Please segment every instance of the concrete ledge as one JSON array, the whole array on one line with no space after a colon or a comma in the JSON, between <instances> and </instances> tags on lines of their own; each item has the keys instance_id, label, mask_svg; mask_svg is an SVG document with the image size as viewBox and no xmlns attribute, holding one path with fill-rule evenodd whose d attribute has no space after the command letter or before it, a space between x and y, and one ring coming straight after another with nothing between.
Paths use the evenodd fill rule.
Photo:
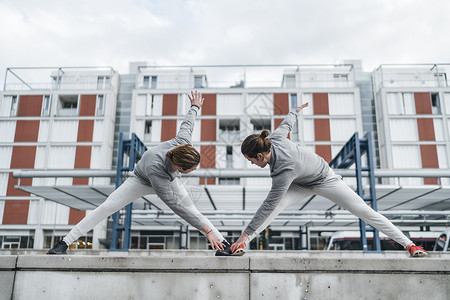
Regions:
<instances>
[{"instance_id":1,"label":"concrete ledge","mask_svg":"<svg viewBox=\"0 0 450 300\"><path fill-rule=\"evenodd\" d=\"M249 255L242 257L214 257L210 251L196 256L166 256L162 257L142 256L109 256L75 255L56 256L38 255L0 256L0 299L210 299L380 299L447 299L450 292L450 258L428 258L424 259L368 257L352 258L327 257L323 251L321 257L303 257L302 253L281 256L266 254Z\"/></svg>"},{"instance_id":2,"label":"concrete ledge","mask_svg":"<svg viewBox=\"0 0 450 300\"><path fill-rule=\"evenodd\" d=\"M225 272L243 272L249 270L249 259L236 259L232 260L227 257L149 257L89 256L76 256L66 255L62 256L58 255L40 255L38 256L19 256L17 262L17 270L24 270L36 269L43 270L82 270L90 272L94 271L97 272L108 270L113 270L121 272L138 271L169 271L173 270L187 272L212 272L216 273Z\"/></svg>"},{"instance_id":3,"label":"concrete ledge","mask_svg":"<svg viewBox=\"0 0 450 300\"><path fill-rule=\"evenodd\" d=\"M450 260L435 259L421 258L423 259L411 258L402 259L388 258L330 258L313 258L291 257L278 258L264 257L252 257L250 260L250 269L254 272L306 272L311 271L334 272L346 272L371 273L407 273L411 272L416 273L445 273L450 274Z\"/></svg>"}]
</instances>

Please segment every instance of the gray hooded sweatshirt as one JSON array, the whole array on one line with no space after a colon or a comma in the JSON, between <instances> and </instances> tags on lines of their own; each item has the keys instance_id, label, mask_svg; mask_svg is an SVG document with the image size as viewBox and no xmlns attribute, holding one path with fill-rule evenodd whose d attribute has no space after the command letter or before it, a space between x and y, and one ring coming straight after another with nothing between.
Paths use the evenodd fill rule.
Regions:
<instances>
[{"instance_id":1,"label":"gray hooded sweatshirt","mask_svg":"<svg viewBox=\"0 0 450 300\"><path fill-rule=\"evenodd\" d=\"M194 215L181 204L181 197L189 197L183 188L182 190L177 186L173 185L181 176L180 171L172 169L170 161L166 157L166 153L175 147L181 145L188 144L192 145L192 132L195 124L195 120L199 108L192 105L181 125L178 133L176 137L157 146L146 151L135 167L134 174L146 184L154 188L156 193L162 201L181 217L193 226L199 230L206 224L197 217L199 216Z\"/></svg>"},{"instance_id":2,"label":"gray hooded sweatshirt","mask_svg":"<svg viewBox=\"0 0 450 300\"><path fill-rule=\"evenodd\" d=\"M298 112L290 112L275 131L267 137L271 142L270 174L272 178L272 186L268 195L244 231L250 236L259 228L278 205L291 185L296 185L306 188L311 188L325 183L330 180L341 177L333 172L324 159L310 150L299 146L286 137L291 130L293 125L296 121L298 116Z\"/></svg>"}]
</instances>

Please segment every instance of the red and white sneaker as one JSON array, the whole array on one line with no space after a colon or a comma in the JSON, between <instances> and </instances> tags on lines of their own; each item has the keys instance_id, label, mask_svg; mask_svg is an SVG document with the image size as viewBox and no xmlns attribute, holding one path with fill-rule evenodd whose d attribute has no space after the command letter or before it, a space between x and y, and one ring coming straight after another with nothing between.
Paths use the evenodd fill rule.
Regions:
<instances>
[{"instance_id":1,"label":"red and white sneaker","mask_svg":"<svg viewBox=\"0 0 450 300\"><path fill-rule=\"evenodd\" d=\"M408 246L407 247L407 251L409 252L411 257L424 257L428 255L428 254L422 247L412 244Z\"/></svg>"},{"instance_id":2,"label":"red and white sneaker","mask_svg":"<svg viewBox=\"0 0 450 300\"><path fill-rule=\"evenodd\" d=\"M246 252L244 248L245 246L245 244L242 244L230 255L235 256L242 256L246 254Z\"/></svg>"}]
</instances>

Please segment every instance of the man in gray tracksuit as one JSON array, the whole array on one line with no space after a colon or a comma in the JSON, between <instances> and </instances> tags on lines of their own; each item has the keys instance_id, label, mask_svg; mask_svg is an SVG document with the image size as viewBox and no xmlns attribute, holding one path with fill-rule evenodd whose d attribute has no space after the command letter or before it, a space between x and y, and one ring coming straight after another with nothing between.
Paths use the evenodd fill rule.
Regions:
<instances>
[{"instance_id":1,"label":"man in gray tracksuit","mask_svg":"<svg viewBox=\"0 0 450 300\"><path fill-rule=\"evenodd\" d=\"M327 198L365 221L408 249L412 256L425 256L426 252L420 247L415 246L403 233L386 218L371 208L349 187L334 172L322 158L310 150L297 145L287 138L301 110L309 105L305 103L297 108L297 112L290 112L275 131L271 135L266 129L260 134L251 135L242 143L241 150L246 159L262 168L269 164L272 181L272 187L266 198L236 243L231 246L231 251L235 253L241 251L245 253L243 249L247 244L269 225L272 220L286 207L311 195L319 195Z\"/></svg>"},{"instance_id":2,"label":"man in gray tracksuit","mask_svg":"<svg viewBox=\"0 0 450 300\"><path fill-rule=\"evenodd\" d=\"M146 151L127 180L119 187L99 206L81 221L53 248L46 254L65 254L67 247L80 237L84 235L102 220L128 204L143 196L150 194L157 194L163 202L188 223L204 233L210 242L212 247L220 252L227 246L229 251L229 245L225 245L226 241L222 235L205 216L198 211L184 187L180 182L181 173L188 173L196 169L200 159L199 153L192 145L192 134L197 114L203 103L202 94L195 92L188 95L192 105L185 118L176 137ZM190 160L194 162L189 164Z\"/></svg>"}]
</instances>

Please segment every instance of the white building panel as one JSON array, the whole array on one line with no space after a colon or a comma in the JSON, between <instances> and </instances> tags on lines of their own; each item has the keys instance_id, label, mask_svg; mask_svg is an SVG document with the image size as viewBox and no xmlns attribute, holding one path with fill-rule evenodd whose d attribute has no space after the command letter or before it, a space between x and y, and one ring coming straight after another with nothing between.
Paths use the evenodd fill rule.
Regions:
<instances>
[{"instance_id":1,"label":"white building panel","mask_svg":"<svg viewBox=\"0 0 450 300\"><path fill-rule=\"evenodd\" d=\"M303 132L303 141L313 141L315 140L314 125L314 121L311 119L304 119L302 122L302 124L303 128L300 127L300 132L304 131Z\"/></svg>"},{"instance_id":2,"label":"white building panel","mask_svg":"<svg viewBox=\"0 0 450 300\"><path fill-rule=\"evenodd\" d=\"M328 93L329 110L329 114L332 115L355 115L355 105L354 94L350 93L330 93L329 95Z\"/></svg>"},{"instance_id":3,"label":"white building panel","mask_svg":"<svg viewBox=\"0 0 450 300\"><path fill-rule=\"evenodd\" d=\"M443 141L445 140L443 124L443 120L441 119L433 119L435 135L435 140L438 141Z\"/></svg>"},{"instance_id":4,"label":"white building panel","mask_svg":"<svg viewBox=\"0 0 450 300\"><path fill-rule=\"evenodd\" d=\"M0 196L5 196L7 191L7 186L9 175L9 173L0 173ZM2 216L3 214L2 212L0 215ZM0 223L1 225L1 221Z\"/></svg>"},{"instance_id":5,"label":"white building panel","mask_svg":"<svg viewBox=\"0 0 450 300\"><path fill-rule=\"evenodd\" d=\"M3 220L4 209L4 205L5 201L1 200L0 201L0 224L2 224ZM0 179L2 179L1 175L0 174ZM1 182L0 184L1 186Z\"/></svg>"},{"instance_id":6,"label":"white building panel","mask_svg":"<svg viewBox=\"0 0 450 300\"><path fill-rule=\"evenodd\" d=\"M39 129L38 138L38 142L47 142L49 138L49 126L50 122L41 120L40 122Z\"/></svg>"},{"instance_id":7,"label":"white building panel","mask_svg":"<svg viewBox=\"0 0 450 300\"><path fill-rule=\"evenodd\" d=\"M330 119L330 135L331 141L338 141L345 142L349 140L357 130L356 125L356 120L354 119Z\"/></svg>"},{"instance_id":8,"label":"white building panel","mask_svg":"<svg viewBox=\"0 0 450 300\"><path fill-rule=\"evenodd\" d=\"M439 167L441 169L447 169L449 168L448 155L447 147L444 145L438 145L437 147L437 151ZM441 178L441 184L444 185L450 185L450 178Z\"/></svg>"},{"instance_id":9,"label":"white building panel","mask_svg":"<svg viewBox=\"0 0 450 300\"><path fill-rule=\"evenodd\" d=\"M134 132L140 139L145 139L145 120L143 119L136 119L134 123L134 128L132 127L130 128L130 132ZM126 138L125 136L124 138ZM152 124L153 126L153 123Z\"/></svg>"},{"instance_id":10,"label":"white building panel","mask_svg":"<svg viewBox=\"0 0 450 300\"><path fill-rule=\"evenodd\" d=\"M188 94L180 94L178 95L177 108L177 112L179 116L181 116L186 115L191 105L191 103L187 95ZM199 114L201 111L200 109Z\"/></svg>"},{"instance_id":11,"label":"white building panel","mask_svg":"<svg viewBox=\"0 0 450 300\"><path fill-rule=\"evenodd\" d=\"M101 146L92 146L91 151L90 169L108 169L108 167L106 164L105 152L104 154Z\"/></svg>"},{"instance_id":12,"label":"white building panel","mask_svg":"<svg viewBox=\"0 0 450 300\"><path fill-rule=\"evenodd\" d=\"M45 169L46 167L46 156L47 148L44 146L39 146L36 148L35 161L34 168L37 169Z\"/></svg>"},{"instance_id":13,"label":"white building panel","mask_svg":"<svg viewBox=\"0 0 450 300\"><path fill-rule=\"evenodd\" d=\"M29 201L29 206L27 220L27 224L37 224L39 219L39 215L40 209L39 207L40 205L39 201L33 200L31 201Z\"/></svg>"},{"instance_id":14,"label":"white building panel","mask_svg":"<svg viewBox=\"0 0 450 300\"><path fill-rule=\"evenodd\" d=\"M232 149L233 153L233 168L236 169L241 169L245 168L245 162L247 161L241 152L241 146L239 145L235 146L234 145Z\"/></svg>"},{"instance_id":15,"label":"white building panel","mask_svg":"<svg viewBox=\"0 0 450 300\"><path fill-rule=\"evenodd\" d=\"M51 224L68 224L68 221L70 212L70 208L66 206L50 201L45 201L44 208L42 216L42 224L46 225Z\"/></svg>"},{"instance_id":16,"label":"white building panel","mask_svg":"<svg viewBox=\"0 0 450 300\"><path fill-rule=\"evenodd\" d=\"M392 145L393 168L398 169L421 169L421 161L420 150L419 146L407 145ZM400 178L400 184L405 185L423 185L423 178Z\"/></svg>"},{"instance_id":17,"label":"white building panel","mask_svg":"<svg viewBox=\"0 0 450 300\"><path fill-rule=\"evenodd\" d=\"M217 145L216 148L216 168L221 169L225 169L227 164L226 161L227 159L226 146L221 146Z\"/></svg>"},{"instance_id":18,"label":"white building panel","mask_svg":"<svg viewBox=\"0 0 450 300\"><path fill-rule=\"evenodd\" d=\"M5 143L10 143L14 142L15 135L16 121L0 121L0 142Z\"/></svg>"},{"instance_id":19,"label":"white building panel","mask_svg":"<svg viewBox=\"0 0 450 300\"><path fill-rule=\"evenodd\" d=\"M300 106L300 105L305 103L309 103L307 108L303 109L300 116L303 115L308 116L312 116L313 114L313 109L314 105L313 101L313 97L312 93L304 93L302 94L301 94L300 98L297 102L297 105Z\"/></svg>"},{"instance_id":20,"label":"white building panel","mask_svg":"<svg viewBox=\"0 0 450 300\"><path fill-rule=\"evenodd\" d=\"M444 99L445 109L445 113L448 115L450 115L450 93L444 93Z\"/></svg>"},{"instance_id":21,"label":"white building panel","mask_svg":"<svg viewBox=\"0 0 450 300\"><path fill-rule=\"evenodd\" d=\"M411 115L415 114L415 102L413 93L387 93L387 101L388 113L391 115Z\"/></svg>"},{"instance_id":22,"label":"white building panel","mask_svg":"<svg viewBox=\"0 0 450 300\"><path fill-rule=\"evenodd\" d=\"M261 116L272 116L274 112L273 94L269 93L260 93L256 94L248 94L247 103L243 110L245 114L252 116L258 115Z\"/></svg>"},{"instance_id":23,"label":"white building panel","mask_svg":"<svg viewBox=\"0 0 450 300\"><path fill-rule=\"evenodd\" d=\"M152 134L151 141L153 142L157 142L161 141L161 120L152 120Z\"/></svg>"},{"instance_id":24,"label":"white building panel","mask_svg":"<svg viewBox=\"0 0 450 300\"><path fill-rule=\"evenodd\" d=\"M135 108L135 116L138 117L146 115L146 113L149 113L146 110L147 94L139 94L136 99ZM150 114L148 115L151 115L151 111Z\"/></svg>"},{"instance_id":25,"label":"white building panel","mask_svg":"<svg viewBox=\"0 0 450 300\"><path fill-rule=\"evenodd\" d=\"M11 146L1 146L0 149L0 169L10 169L11 164L11 160L13 147Z\"/></svg>"},{"instance_id":26,"label":"white building panel","mask_svg":"<svg viewBox=\"0 0 450 300\"><path fill-rule=\"evenodd\" d=\"M161 116L162 114L162 100L163 96L161 94L157 94L153 95L153 99L150 98L152 97L148 97L147 102L147 106L149 105L149 101L151 102L150 104L153 108L152 109L152 116ZM189 100L188 102L190 103Z\"/></svg>"},{"instance_id":27,"label":"white building panel","mask_svg":"<svg viewBox=\"0 0 450 300\"><path fill-rule=\"evenodd\" d=\"M217 94L217 115L220 116L238 116L243 114L243 105L244 103L242 94Z\"/></svg>"},{"instance_id":28,"label":"white building panel","mask_svg":"<svg viewBox=\"0 0 450 300\"><path fill-rule=\"evenodd\" d=\"M51 141L54 142L76 142L77 140L78 128L78 120L55 120L53 124L52 123L52 128Z\"/></svg>"},{"instance_id":29,"label":"white building panel","mask_svg":"<svg viewBox=\"0 0 450 300\"><path fill-rule=\"evenodd\" d=\"M418 134L417 123L416 119L390 119L389 122L390 132L391 136L391 140L396 142L403 141L418 141Z\"/></svg>"},{"instance_id":30,"label":"white building panel","mask_svg":"<svg viewBox=\"0 0 450 300\"><path fill-rule=\"evenodd\" d=\"M2 100L0 103L0 117L9 117L11 113L12 96L3 96Z\"/></svg>"},{"instance_id":31,"label":"white building panel","mask_svg":"<svg viewBox=\"0 0 450 300\"><path fill-rule=\"evenodd\" d=\"M48 166L49 169L73 169L74 167L76 148L75 146L52 146L50 149L49 161Z\"/></svg>"},{"instance_id":32,"label":"white building panel","mask_svg":"<svg viewBox=\"0 0 450 300\"><path fill-rule=\"evenodd\" d=\"M105 128L104 127L105 121L103 120L96 120L94 121L93 136L93 142L102 142L106 140L108 136L107 137L107 132L105 132Z\"/></svg>"}]
</instances>

